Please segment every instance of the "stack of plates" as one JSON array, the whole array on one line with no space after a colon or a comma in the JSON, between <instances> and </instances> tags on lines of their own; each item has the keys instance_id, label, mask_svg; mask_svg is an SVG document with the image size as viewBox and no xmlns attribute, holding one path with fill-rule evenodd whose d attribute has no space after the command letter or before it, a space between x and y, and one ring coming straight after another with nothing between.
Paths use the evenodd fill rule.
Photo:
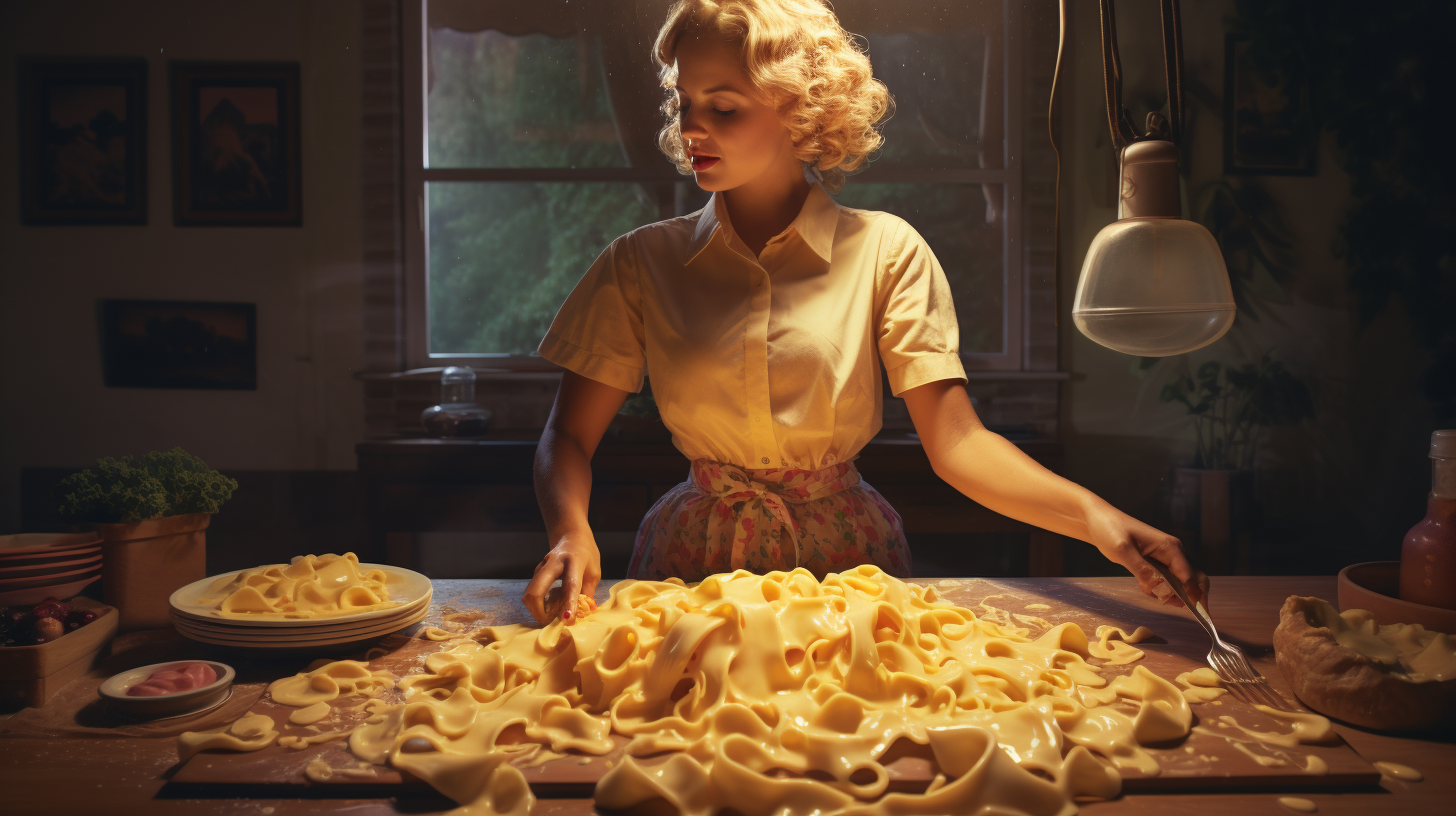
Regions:
<instances>
[{"instance_id":1,"label":"stack of plates","mask_svg":"<svg viewBox=\"0 0 1456 816\"><path fill-rule=\"evenodd\" d=\"M388 575L387 585L392 597L399 605L383 609L319 618L228 618L218 617L213 609L194 603L214 582L235 576L242 570L210 577L183 587L172 594L170 601L172 622L182 636L201 642L246 649L313 649L372 640L417 623L427 616L432 595L432 585L426 576L403 568L374 564L360 564L361 572L378 568Z\"/></svg>"},{"instance_id":2,"label":"stack of plates","mask_svg":"<svg viewBox=\"0 0 1456 816\"><path fill-rule=\"evenodd\" d=\"M0 536L0 607L40 603L49 596L64 600L72 598L88 585L100 578L102 561L101 540L95 533L71 534L25 534Z\"/></svg>"}]
</instances>

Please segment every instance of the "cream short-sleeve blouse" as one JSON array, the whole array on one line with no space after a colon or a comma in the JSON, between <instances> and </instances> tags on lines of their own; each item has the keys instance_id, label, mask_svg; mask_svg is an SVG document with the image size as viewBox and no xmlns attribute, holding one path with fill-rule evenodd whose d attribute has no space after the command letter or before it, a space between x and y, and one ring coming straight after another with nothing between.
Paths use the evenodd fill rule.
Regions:
<instances>
[{"instance_id":1,"label":"cream short-sleeve blouse","mask_svg":"<svg viewBox=\"0 0 1456 816\"><path fill-rule=\"evenodd\" d=\"M649 371L654 399L677 448L690 459L706 458L750 468L783 467L815 470L852 459L882 427L881 361L894 394L937 379L967 380L959 355L958 323L947 278L927 243L905 220L888 213L842 207L816 182L794 222L767 244L757 259L732 229L723 197L717 192L700 212L640 227L614 240L597 258L560 308L537 351L542 357L583 376L629 392L639 392Z\"/></svg>"}]
</instances>

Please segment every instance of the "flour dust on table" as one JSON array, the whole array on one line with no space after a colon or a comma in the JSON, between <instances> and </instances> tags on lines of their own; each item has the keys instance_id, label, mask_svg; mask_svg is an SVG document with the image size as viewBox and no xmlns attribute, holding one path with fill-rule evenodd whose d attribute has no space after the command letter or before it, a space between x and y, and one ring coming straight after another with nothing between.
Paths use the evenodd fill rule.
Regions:
<instances>
[{"instance_id":1,"label":"flour dust on table","mask_svg":"<svg viewBox=\"0 0 1456 816\"><path fill-rule=\"evenodd\" d=\"M1057 623L1035 637L1003 610L981 614L941 598L935 588L905 583L870 564L817 580L805 569L757 575L740 569L688 585L680 580L618 582L606 602L568 627L558 618L541 629L519 624L486 627L452 638L401 677L359 661L324 661L269 686L273 701L310 713L321 703L361 708L371 716L340 738L363 766L390 766L422 779L459 804L459 814L528 814L537 800L516 762L563 756L603 757L626 737L625 757L599 777L593 798L599 807L622 810L667 805L686 816L720 812L881 816L965 812L1065 816L1077 812L1076 799L1117 797L1123 768L1157 776L1161 766L1146 748L1185 739L1194 727L1190 701L1218 685L1195 671L1176 684L1140 666L1112 679L1090 660L1099 651L1112 663L1136 661L1146 628L1101 630L1095 642L1076 623ZM921 752L938 771L924 792L892 792L885 759L896 751ZM251 722L212 734L183 736L185 746L256 748L265 731ZM1326 738L1309 720L1287 735L1296 741Z\"/></svg>"}]
</instances>

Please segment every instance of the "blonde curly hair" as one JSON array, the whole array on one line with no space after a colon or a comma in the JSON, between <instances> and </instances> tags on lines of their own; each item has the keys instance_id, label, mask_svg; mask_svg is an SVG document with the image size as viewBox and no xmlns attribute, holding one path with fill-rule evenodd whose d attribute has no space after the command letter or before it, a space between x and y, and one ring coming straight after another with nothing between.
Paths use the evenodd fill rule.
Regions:
<instances>
[{"instance_id":1,"label":"blonde curly hair","mask_svg":"<svg viewBox=\"0 0 1456 816\"><path fill-rule=\"evenodd\" d=\"M657 136L660 149L684 175L693 173L681 133L674 52L685 33L716 33L740 48L743 66L756 91L779 111L780 119L790 132L796 157L822 179L826 191L839 192L847 174L856 171L885 140L876 126L893 112L894 101L883 81L874 78L866 50L841 26L832 10L821 0L678 0L670 9L653 48L662 87L670 93L661 108L668 120Z\"/></svg>"}]
</instances>

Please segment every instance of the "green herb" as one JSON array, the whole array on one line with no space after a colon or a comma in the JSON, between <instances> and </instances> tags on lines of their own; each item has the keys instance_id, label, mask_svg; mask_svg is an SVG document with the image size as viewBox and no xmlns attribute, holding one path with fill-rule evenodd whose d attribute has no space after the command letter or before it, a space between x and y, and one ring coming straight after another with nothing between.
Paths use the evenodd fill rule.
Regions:
<instances>
[{"instance_id":1,"label":"green herb","mask_svg":"<svg viewBox=\"0 0 1456 816\"><path fill-rule=\"evenodd\" d=\"M71 520L92 523L133 523L174 515L217 512L237 487L237 482L208 467L202 460L179 447L163 452L149 452L135 463L129 455L119 458L105 457L98 459L95 466L65 478L58 487L61 514Z\"/></svg>"}]
</instances>

